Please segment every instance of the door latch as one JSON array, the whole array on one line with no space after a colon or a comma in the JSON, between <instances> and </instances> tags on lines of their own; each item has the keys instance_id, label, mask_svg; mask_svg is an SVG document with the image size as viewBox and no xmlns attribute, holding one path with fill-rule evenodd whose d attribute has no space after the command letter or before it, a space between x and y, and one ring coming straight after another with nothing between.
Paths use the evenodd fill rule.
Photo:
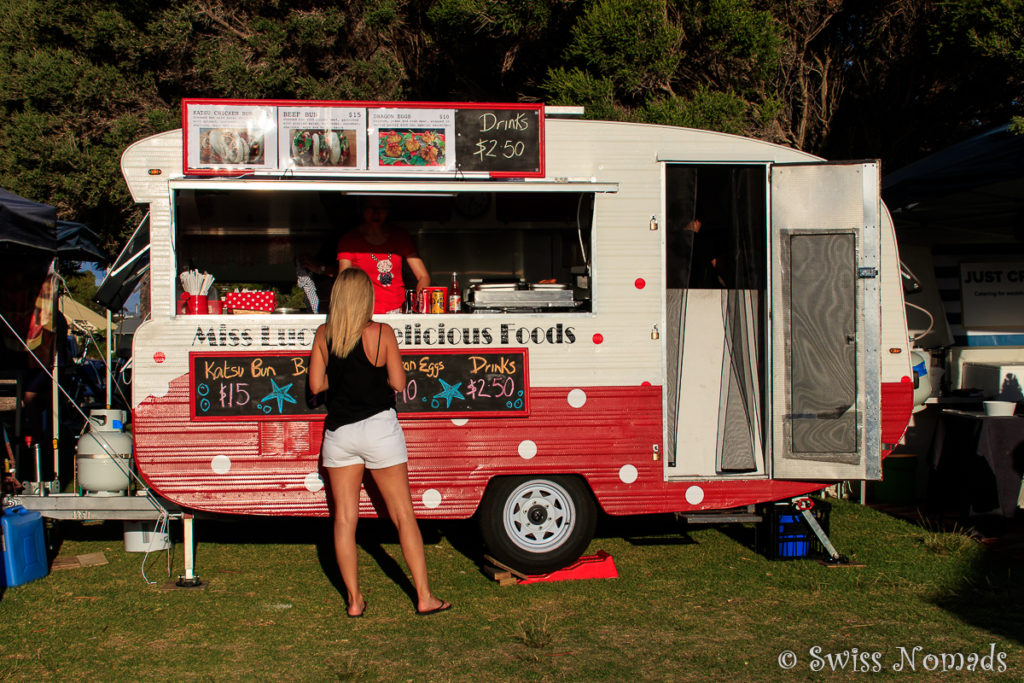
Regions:
<instances>
[{"instance_id":1,"label":"door latch","mask_svg":"<svg viewBox=\"0 0 1024 683\"><path fill-rule=\"evenodd\" d=\"M857 273L858 279L872 279L878 277L878 269L874 267L859 267Z\"/></svg>"}]
</instances>

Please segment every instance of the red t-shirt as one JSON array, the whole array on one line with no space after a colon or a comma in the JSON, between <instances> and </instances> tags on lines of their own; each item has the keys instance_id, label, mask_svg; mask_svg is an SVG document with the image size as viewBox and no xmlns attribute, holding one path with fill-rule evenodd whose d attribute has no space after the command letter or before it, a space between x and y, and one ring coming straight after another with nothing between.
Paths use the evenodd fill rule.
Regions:
<instances>
[{"instance_id":1,"label":"red t-shirt","mask_svg":"<svg viewBox=\"0 0 1024 683\"><path fill-rule=\"evenodd\" d=\"M373 284L375 298L374 313L385 313L402 307L405 297L405 290L402 275L402 258L417 257L417 249L411 237L403 231L392 227L385 241L381 244L369 244L358 230L352 230L341 237L338 243L338 260L347 260L368 274Z\"/></svg>"}]
</instances>

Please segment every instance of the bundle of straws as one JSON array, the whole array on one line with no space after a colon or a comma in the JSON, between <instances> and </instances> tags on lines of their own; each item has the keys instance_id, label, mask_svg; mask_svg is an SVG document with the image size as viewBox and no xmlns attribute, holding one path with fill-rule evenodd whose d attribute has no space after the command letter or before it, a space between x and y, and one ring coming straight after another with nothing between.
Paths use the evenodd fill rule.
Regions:
<instances>
[{"instance_id":1,"label":"bundle of straws","mask_svg":"<svg viewBox=\"0 0 1024 683\"><path fill-rule=\"evenodd\" d=\"M198 296L205 295L214 281L214 277L205 271L201 273L197 270L184 271L180 275L180 280L182 285L183 291L192 296Z\"/></svg>"}]
</instances>

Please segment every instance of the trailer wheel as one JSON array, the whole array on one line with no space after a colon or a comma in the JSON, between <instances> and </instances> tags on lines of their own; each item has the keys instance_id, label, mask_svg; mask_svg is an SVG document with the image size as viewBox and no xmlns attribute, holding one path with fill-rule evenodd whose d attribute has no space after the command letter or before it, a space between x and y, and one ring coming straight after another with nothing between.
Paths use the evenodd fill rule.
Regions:
<instances>
[{"instance_id":1,"label":"trailer wheel","mask_svg":"<svg viewBox=\"0 0 1024 683\"><path fill-rule=\"evenodd\" d=\"M579 478L566 476L545 477L511 477L496 479L491 483L481 504L480 525L484 541L497 560L525 573L546 573L563 567L575 560L584 552L593 536L596 520L596 506L588 488Z\"/></svg>"}]
</instances>

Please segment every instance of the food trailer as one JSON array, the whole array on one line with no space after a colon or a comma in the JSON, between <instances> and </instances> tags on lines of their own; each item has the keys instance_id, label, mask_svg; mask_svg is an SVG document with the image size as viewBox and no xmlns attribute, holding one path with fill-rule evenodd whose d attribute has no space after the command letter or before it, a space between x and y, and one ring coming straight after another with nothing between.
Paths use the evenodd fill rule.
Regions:
<instances>
[{"instance_id":1,"label":"food trailer","mask_svg":"<svg viewBox=\"0 0 1024 683\"><path fill-rule=\"evenodd\" d=\"M464 298L457 311L420 313L416 302L405 311L374 316L395 328L409 381L396 403L409 449L409 474L415 512L422 519L462 519L478 515L485 540L496 558L527 571L547 571L577 559L591 539L598 509L610 515L725 511L807 494L842 479L879 480L882 459L900 439L911 414L913 388L898 255L891 219L880 199L877 161L830 163L793 149L732 135L664 126L584 120L571 108L507 104L185 100L182 128L142 139L125 150L121 167L133 198L150 214L150 318L134 333L131 419L135 467L152 492L186 510L250 515L323 516L330 514L319 461L325 409L305 386L313 333L326 317L321 296L307 294L302 307L281 304L309 272L295 265L336 243L368 196L387 197L390 220L411 234L436 286L448 286L454 273ZM214 276L219 314L188 305L180 274L194 269ZM377 515L372 489L361 493L360 515Z\"/></svg>"}]
</instances>

